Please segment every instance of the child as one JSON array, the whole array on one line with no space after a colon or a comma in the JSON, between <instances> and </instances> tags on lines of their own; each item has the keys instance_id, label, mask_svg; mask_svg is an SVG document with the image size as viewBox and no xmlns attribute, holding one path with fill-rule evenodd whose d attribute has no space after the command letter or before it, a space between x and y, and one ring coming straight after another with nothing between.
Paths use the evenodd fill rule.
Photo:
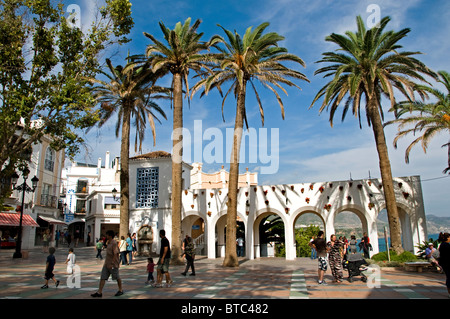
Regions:
<instances>
[{"instance_id":1,"label":"child","mask_svg":"<svg viewBox=\"0 0 450 319\"><path fill-rule=\"evenodd\" d=\"M67 264L67 274L73 274L73 269L75 265L76 256L75 255L73 252L74 251L73 248L69 248L69 253L65 263Z\"/></svg>"},{"instance_id":2,"label":"child","mask_svg":"<svg viewBox=\"0 0 450 319\"><path fill-rule=\"evenodd\" d=\"M45 272L44 279L45 277L45 282L44 286L41 287L41 289L47 289L48 287L48 282L51 278L55 283L56 287L58 287L60 282L59 280L57 281L54 277L54 276L53 272L56 261L54 254L56 250L55 249L54 247L50 247L48 251L49 251L49 255L47 258Z\"/></svg>"},{"instance_id":3,"label":"child","mask_svg":"<svg viewBox=\"0 0 450 319\"><path fill-rule=\"evenodd\" d=\"M102 250L104 246L103 241L101 238L97 243L96 246L97 253L96 258L100 258L101 260L103 259L102 256Z\"/></svg>"},{"instance_id":4,"label":"child","mask_svg":"<svg viewBox=\"0 0 450 319\"><path fill-rule=\"evenodd\" d=\"M153 261L153 258L148 258L147 270L148 276L146 283L147 284L148 284L150 280L151 285L152 284L154 283L154 276L153 278L154 267L155 265Z\"/></svg>"}]
</instances>

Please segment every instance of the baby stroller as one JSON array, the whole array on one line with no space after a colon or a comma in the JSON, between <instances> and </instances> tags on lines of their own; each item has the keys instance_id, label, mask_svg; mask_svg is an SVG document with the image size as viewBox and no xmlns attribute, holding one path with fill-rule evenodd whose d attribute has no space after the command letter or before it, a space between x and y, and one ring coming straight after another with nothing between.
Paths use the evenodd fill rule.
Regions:
<instances>
[{"instance_id":1,"label":"baby stroller","mask_svg":"<svg viewBox=\"0 0 450 319\"><path fill-rule=\"evenodd\" d=\"M346 254L346 256L344 260L344 269L347 269L349 274L349 279L348 277L349 282L353 282L353 277L360 276L363 282L367 282L367 277L361 272L367 269L364 265L368 265L368 264L362 256L361 253L355 253L353 254Z\"/></svg>"}]
</instances>

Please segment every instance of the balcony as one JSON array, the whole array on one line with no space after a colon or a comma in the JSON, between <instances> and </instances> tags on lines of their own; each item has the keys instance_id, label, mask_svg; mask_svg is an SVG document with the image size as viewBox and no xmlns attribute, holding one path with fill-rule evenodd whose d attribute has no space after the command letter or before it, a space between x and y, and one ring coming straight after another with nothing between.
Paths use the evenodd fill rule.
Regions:
<instances>
[{"instance_id":1,"label":"balcony","mask_svg":"<svg viewBox=\"0 0 450 319\"><path fill-rule=\"evenodd\" d=\"M59 197L51 195L45 194L41 194L40 203L41 206L49 207L53 208L57 208L58 198Z\"/></svg>"},{"instance_id":2,"label":"balcony","mask_svg":"<svg viewBox=\"0 0 450 319\"><path fill-rule=\"evenodd\" d=\"M89 193L89 189L87 185L78 185L75 192L76 196L83 197L88 195Z\"/></svg>"}]
</instances>

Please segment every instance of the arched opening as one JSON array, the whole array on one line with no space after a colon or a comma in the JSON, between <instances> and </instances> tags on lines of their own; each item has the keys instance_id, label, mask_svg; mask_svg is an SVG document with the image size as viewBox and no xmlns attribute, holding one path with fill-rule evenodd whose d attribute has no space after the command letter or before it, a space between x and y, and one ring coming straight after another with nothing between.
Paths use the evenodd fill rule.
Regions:
<instances>
[{"instance_id":1,"label":"arched opening","mask_svg":"<svg viewBox=\"0 0 450 319\"><path fill-rule=\"evenodd\" d=\"M183 219L181 225L182 239L184 239L186 235L193 239L196 250L196 255L205 255L207 250L207 245L205 238L205 222L203 218L197 215L189 215Z\"/></svg>"},{"instance_id":2,"label":"arched opening","mask_svg":"<svg viewBox=\"0 0 450 319\"><path fill-rule=\"evenodd\" d=\"M294 238L296 246L296 257L308 257L315 258L314 253L308 243L314 238L316 238L319 230L325 231L325 225L324 221L321 216L317 212L311 211L306 211L301 213L295 218L294 225Z\"/></svg>"},{"instance_id":3,"label":"arched opening","mask_svg":"<svg viewBox=\"0 0 450 319\"><path fill-rule=\"evenodd\" d=\"M254 250L255 258L266 257L286 257L285 234L285 225L283 219L276 213L268 211L261 214L257 217L254 223Z\"/></svg>"},{"instance_id":4,"label":"arched opening","mask_svg":"<svg viewBox=\"0 0 450 319\"><path fill-rule=\"evenodd\" d=\"M215 232L216 253L216 257L225 257L226 241L227 217L225 213L216 221ZM245 240L246 237L245 232L245 224L241 217L238 214L236 222L236 246L238 257L246 257Z\"/></svg>"},{"instance_id":5,"label":"arched opening","mask_svg":"<svg viewBox=\"0 0 450 319\"><path fill-rule=\"evenodd\" d=\"M338 238L341 237L345 240L345 239L349 240L353 234L357 239L361 239L364 233L368 233L367 223L358 211L352 211L346 210L338 213L335 217L334 224L335 234Z\"/></svg>"},{"instance_id":6,"label":"arched opening","mask_svg":"<svg viewBox=\"0 0 450 319\"><path fill-rule=\"evenodd\" d=\"M401 228L401 237L403 249L406 251L414 252L413 233L412 224L411 219L405 208L397 206ZM387 213L386 208L380 211L377 217L377 223L379 232L383 231L384 227L386 227L386 232L387 236L388 246L391 247L390 235L390 231ZM386 244L383 233L383 236L380 236L380 251L387 251Z\"/></svg>"}]
</instances>

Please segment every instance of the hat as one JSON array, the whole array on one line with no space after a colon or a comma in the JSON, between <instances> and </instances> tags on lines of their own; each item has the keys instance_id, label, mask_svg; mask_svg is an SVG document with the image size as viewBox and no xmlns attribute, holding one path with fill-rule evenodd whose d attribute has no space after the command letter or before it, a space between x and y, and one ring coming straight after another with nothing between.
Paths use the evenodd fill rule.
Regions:
<instances>
[{"instance_id":1,"label":"hat","mask_svg":"<svg viewBox=\"0 0 450 319\"><path fill-rule=\"evenodd\" d=\"M428 245L430 245L428 246L432 245L434 244L430 242Z\"/></svg>"}]
</instances>

